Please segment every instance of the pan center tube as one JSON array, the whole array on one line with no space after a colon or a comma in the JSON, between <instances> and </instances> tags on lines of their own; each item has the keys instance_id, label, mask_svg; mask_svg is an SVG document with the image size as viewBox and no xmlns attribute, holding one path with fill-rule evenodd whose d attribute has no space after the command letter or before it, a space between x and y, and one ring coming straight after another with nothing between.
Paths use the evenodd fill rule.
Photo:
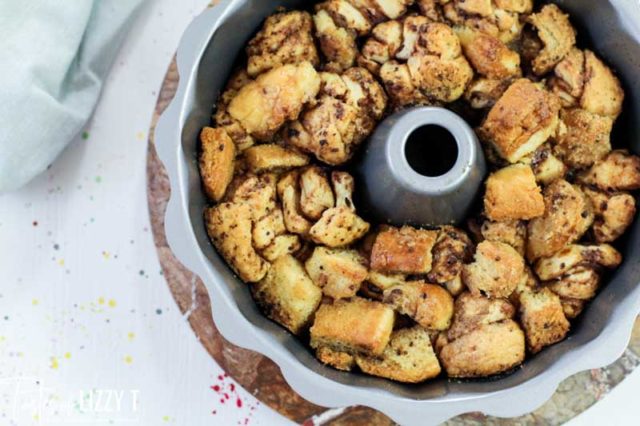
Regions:
<instances>
[{"instance_id":1,"label":"pan center tube","mask_svg":"<svg viewBox=\"0 0 640 426\"><path fill-rule=\"evenodd\" d=\"M356 163L354 171L361 184L356 185L358 206L369 219L399 226L406 224L421 226L430 226L461 223L469 214L480 192L487 170L483 153L475 133L462 118L447 109L432 107L422 107L402 111L391 116L380 124L370 139L365 151Z\"/></svg>"}]
</instances>

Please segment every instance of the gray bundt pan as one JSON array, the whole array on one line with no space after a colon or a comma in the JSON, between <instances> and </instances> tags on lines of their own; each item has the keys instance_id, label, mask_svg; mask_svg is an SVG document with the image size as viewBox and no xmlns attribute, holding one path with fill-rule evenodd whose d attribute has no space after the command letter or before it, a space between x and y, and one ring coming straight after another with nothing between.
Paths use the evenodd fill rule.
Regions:
<instances>
[{"instance_id":1,"label":"gray bundt pan","mask_svg":"<svg viewBox=\"0 0 640 426\"><path fill-rule=\"evenodd\" d=\"M442 379L419 385L404 385L357 374L339 372L319 364L306 346L260 313L251 298L247 286L241 283L217 254L207 238L202 213L207 203L201 188L196 158L198 133L202 127L210 124L212 105L223 87L238 53L267 16L281 6L291 8L307 6L306 1L224 0L218 6L205 12L192 23L182 38L177 57L180 81L176 96L159 121L155 138L159 154L169 174L172 192L166 215L166 232L171 248L184 265L202 278L210 294L214 320L221 333L234 344L262 353L277 363L291 387L310 402L329 407L364 405L382 411L401 424L436 424L462 413L479 411L492 416L513 417L532 411L549 399L560 382L574 373L611 364L622 354L629 340L634 321L640 309L640 224L638 220L620 247L625 255L625 262L608 280L599 296L588 307L566 340L543 351L513 373L494 380L461 382ZM592 48L617 70L625 86L627 97L624 113L617 125L615 141L630 146L635 153L640 153L640 71L640 5L634 0L559 0L559 6L570 13L582 37L581 44Z\"/></svg>"}]
</instances>

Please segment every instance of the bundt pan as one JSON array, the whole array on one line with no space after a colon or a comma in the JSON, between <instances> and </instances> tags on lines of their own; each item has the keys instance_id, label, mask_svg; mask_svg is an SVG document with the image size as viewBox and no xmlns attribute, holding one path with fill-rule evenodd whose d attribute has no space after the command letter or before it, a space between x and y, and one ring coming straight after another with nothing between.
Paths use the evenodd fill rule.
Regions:
<instances>
[{"instance_id":1,"label":"bundt pan","mask_svg":"<svg viewBox=\"0 0 640 426\"><path fill-rule=\"evenodd\" d=\"M640 310L640 220L636 222L621 245L626 261L609 279L600 294L587 308L568 338L526 361L523 366L510 374L492 380L470 381L454 381L442 379L418 385L405 385L353 373L343 373L324 366L316 360L309 349L292 335L262 315L251 298L248 287L237 279L208 241L202 214L207 202L201 186L197 163L197 143L199 130L210 123L212 108L229 75L237 55L266 18L279 7L294 8L306 7L310 3L297 0L223 0L218 6L205 12L190 25L180 44L177 57L180 81L176 96L161 118L156 131L157 148L169 174L172 193L166 215L166 232L171 248L184 265L202 278L209 291L214 319L219 330L231 343L262 353L276 362L290 385L303 397L314 403L329 407L363 405L380 410L401 424L437 424L459 414L478 411L492 416L511 417L530 412L549 399L561 381L578 372L611 364L620 356L628 343L635 318ZM624 112L617 124L615 141L625 141L636 154L640 154L640 72L640 4L632 0L558 0L559 6L569 13L583 38L582 45L592 48L617 71L624 84L627 97Z\"/></svg>"}]
</instances>

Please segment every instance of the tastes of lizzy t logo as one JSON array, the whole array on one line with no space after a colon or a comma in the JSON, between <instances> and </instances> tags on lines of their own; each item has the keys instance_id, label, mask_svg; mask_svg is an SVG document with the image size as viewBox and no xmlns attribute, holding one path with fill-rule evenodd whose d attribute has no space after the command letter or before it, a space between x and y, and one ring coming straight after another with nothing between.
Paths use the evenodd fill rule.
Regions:
<instances>
[{"instance_id":1,"label":"tastes of lizzy t logo","mask_svg":"<svg viewBox=\"0 0 640 426\"><path fill-rule=\"evenodd\" d=\"M140 406L140 392L136 389L110 389L106 388L82 389L73 389L69 386L47 387L43 381L36 378L17 377L13 378L0 379L0 388L6 397L0 404L0 411L7 413L15 424L25 424L35 422L43 424L51 424L55 423L66 424L74 423L85 424L138 422Z\"/></svg>"}]
</instances>

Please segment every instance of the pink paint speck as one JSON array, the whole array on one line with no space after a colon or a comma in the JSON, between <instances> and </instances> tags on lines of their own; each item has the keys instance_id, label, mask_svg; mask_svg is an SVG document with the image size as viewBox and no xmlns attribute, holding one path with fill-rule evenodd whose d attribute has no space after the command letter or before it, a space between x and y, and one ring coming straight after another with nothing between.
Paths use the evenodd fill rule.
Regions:
<instances>
[{"instance_id":1,"label":"pink paint speck","mask_svg":"<svg viewBox=\"0 0 640 426\"><path fill-rule=\"evenodd\" d=\"M236 405L238 408L242 408L242 401L239 396L236 401Z\"/></svg>"}]
</instances>

